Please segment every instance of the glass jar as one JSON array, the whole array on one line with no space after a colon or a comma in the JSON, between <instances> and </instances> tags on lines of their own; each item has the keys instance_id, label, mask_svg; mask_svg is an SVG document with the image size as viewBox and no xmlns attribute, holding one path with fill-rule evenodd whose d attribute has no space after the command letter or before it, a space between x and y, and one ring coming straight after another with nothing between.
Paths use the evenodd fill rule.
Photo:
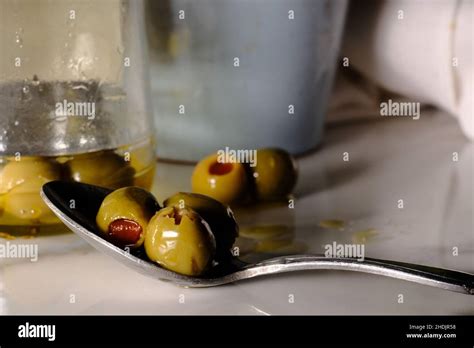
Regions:
<instances>
[{"instance_id":1,"label":"glass jar","mask_svg":"<svg viewBox=\"0 0 474 348\"><path fill-rule=\"evenodd\" d=\"M64 0L37 1L33 0L1 0L0 5L0 147L0 226L7 230L13 226L36 227L60 223L39 197L41 186L50 180L69 180L89 183L112 188L134 185L150 188L155 166L153 128L147 74L143 0L120 1Z\"/></svg>"}]
</instances>

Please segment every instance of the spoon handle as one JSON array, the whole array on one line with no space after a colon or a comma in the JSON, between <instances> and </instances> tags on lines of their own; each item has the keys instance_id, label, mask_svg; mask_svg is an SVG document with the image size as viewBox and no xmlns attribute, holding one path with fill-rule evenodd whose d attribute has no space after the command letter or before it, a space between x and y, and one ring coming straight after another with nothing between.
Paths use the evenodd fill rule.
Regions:
<instances>
[{"instance_id":1,"label":"spoon handle","mask_svg":"<svg viewBox=\"0 0 474 348\"><path fill-rule=\"evenodd\" d=\"M342 270L362 272L395 278L466 294L474 295L474 275L468 273L422 265L388 260L384 260L369 258L359 261L354 258L328 258L324 256L306 255L293 255L270 259L248 267L242 271L236 273L246 273L237 275L238 278L249 278L262 275L286 272L292 271L324 269L329 270Z\"/></svg>"}]
</instances>

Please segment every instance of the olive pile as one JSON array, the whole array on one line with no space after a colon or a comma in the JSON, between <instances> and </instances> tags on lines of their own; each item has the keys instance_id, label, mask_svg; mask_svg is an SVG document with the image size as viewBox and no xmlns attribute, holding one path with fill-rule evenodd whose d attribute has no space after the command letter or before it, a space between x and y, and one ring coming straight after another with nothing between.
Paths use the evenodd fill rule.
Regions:
<instances>
[{"instance_id":1,"label":"olive pile","mask_svg":"<svg viewBox=\"0 0 474 348\"><path fill-rule=\"evenodd\" d=\"M222 163L218 161L218 154L213 154L200 161L195 167L191 180L193 192L207 195L226 204L235 204L252 201L272 201L284 199L292 192L297 180L297 170L295 160L284 150L272 148L256 150L256 162L254 166L248 164L235 162Z\"/></svg>"},{"instance_id":2,"label":"olive pile","mask_svg":"<svg viewBox=\"0 0 474 348\"><path fill-rule=\"evenodd\" d=\"M140 182L135 182L136 172L132 162L137 157L135 153L131 153L131 161L127 161L121 156L113 151L100 151L95 153L53 158L27 156L9 159L0 171L0 215L4 212L14 218L27 222L48 224L58 222L55 216L44 203L39 194L41 187L46 183L53 180L63 180L81 182L114 189L135 184L140 186Z\"/></svg>"},{"instance_id":3,"label":"olive pile","mask_svg":"<svg viewBox=\"0 0 474 348\"><path fill-rule=\"evenodd\" d=\"M238 226L230 209L212 198L203 195L190 193L178 193L164 201L163 209L150 192L137 187L126 187L114 191L106 196L100 207L96 218L96 222L99 229L111 242L120 247L128 247L133 249L144 248L148 258L165 268L185 275L194 276L202 275L211 268L214 262L225 262L231 255L230 250L238 234Z\"/></svg>"}]
</instances>

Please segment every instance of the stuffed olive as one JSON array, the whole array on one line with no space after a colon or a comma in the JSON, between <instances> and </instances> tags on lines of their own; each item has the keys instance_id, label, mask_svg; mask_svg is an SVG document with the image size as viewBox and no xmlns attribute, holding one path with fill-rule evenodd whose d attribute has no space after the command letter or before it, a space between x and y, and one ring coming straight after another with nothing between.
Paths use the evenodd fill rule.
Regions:
<instances>
[{"instance_id":1,"label":"stuffed olive","mask_svg":"<svg viewBox=\"0 0 474 348\"><path fill-rule=\"evenodd\" d=\"M176 205L166 207L159 211L150 221L148 225L145 240L145 250L149 259L170 270L184 275L193 276L199 276L205 273L212 265L216 248L214 236L211 231L209 226L201 216L193 210L189 208L181 208Z\"/></svg>"},{"instance_id":2,"label":"stuffed olive","mask_svg":"<svg viewBox=\"0 0 474 348\"><path fill-rule=\"evenodd\" d=\"M137 187L125 187L116 190L106 196L100 207L96 218L96 222L99 229L104 234L115 244L122 247L138 248L143 244L148 223L152 216L161 208L152 194L145 190Z\"/></svg>"},{"instance_id":3,"label":"stuffed olive","mask_svg":"<svg viewBox=\"0 0 474 348\"><path fill-rule=\"evenodd\" d=\"M48 222L56 218L40 197L39 193L43 185L50 181L60 179L61 170L58 163L47 159L36 157L24 157L17 161L13 160L6 164L0 175L0 195L2 195L3 204L3 208L5 212L17 218L39 222Z\"/></svg>"},{"instance_id":4,"label":"stuffed olive","mask_svg":"<svg viewBox=\"0 0 474 348\"><path fill-rule=\"evenodd\" d=\"M181 208L189 208L195 211L208 223L215 238L216 244L216 260L221 261L228 259L231 254L230 250L237 238L239 229L231 209L213 198L204 195L193 193L186 193L180 192L168 198L164 203L165 207L176 205Z\"/></svg>"},{"instance_id":5,"label":"stuffed olive","mask_svg":"<svg viewBox=\"0 0 474 348\"><path fill-rule=\"evenodd\" d=\"M229 204L238 202L246 197L248 182L246 167L241 163L219 163L217 154L212 154L199 162L195 168L191 179L193 192L209 196L225 204Z\"/></svg>"}]
</instances>

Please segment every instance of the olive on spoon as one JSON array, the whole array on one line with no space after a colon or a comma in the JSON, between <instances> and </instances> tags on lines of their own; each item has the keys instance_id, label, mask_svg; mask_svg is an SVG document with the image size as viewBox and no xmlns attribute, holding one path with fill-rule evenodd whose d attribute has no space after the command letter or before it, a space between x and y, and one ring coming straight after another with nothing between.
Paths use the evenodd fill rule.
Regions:
<instances>
[{"instance_id":1,"label":"olive on spoon","mask_svg":"<svg viewBox=\"0 0 474 348\"><path fill-rule=\"evenodd\" d=\"M199 277L183 275L164 268L148 260L142 255L118 247L107 240L97 227L96 217L102 202L111 190L96 186L74 182L52 181L42 186L41 196L47 205L65 225L95 248L140 273L159 280L172 282L178 285L188 287L210 287L217 286L266 275L295 271L314 270L337 270L354 271L390 277L466 294L474 295L474 275L468 273L428 266L395 261L366 258L361 261L354 258L329 258L322 255L288 255L269 259L255 263L244 263L236 257L229 260L225 267L218 267ZM69 204L72 198L76 201L73 209Z\"/></svg>"}]
</instances>

